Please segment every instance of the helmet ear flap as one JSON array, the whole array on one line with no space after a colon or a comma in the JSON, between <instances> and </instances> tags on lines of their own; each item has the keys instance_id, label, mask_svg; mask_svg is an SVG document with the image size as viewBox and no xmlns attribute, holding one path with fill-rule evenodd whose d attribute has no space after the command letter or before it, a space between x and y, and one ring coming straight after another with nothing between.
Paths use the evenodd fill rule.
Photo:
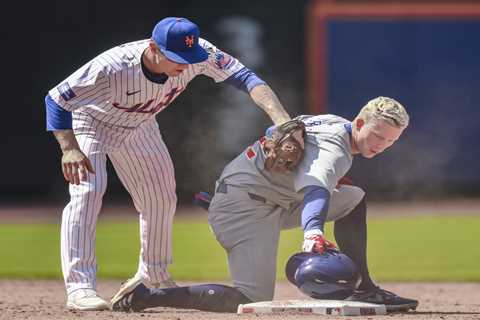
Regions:
<instances>
[{"instance_id":1,"label":"helmet ear flap","mask_svg":"<svg viewBox=\"0 0 480 320\"><path fill-rule=\"evenodd\" d=\"M359 282L359 275L356 267L352 260L344 254L337 251L328 251L323 254L309 253L308 257L296 255L291 257L290 266L290 278L292 275L292 269L299 260L305 260L298 264L296 269L293 273L293 283L298 287L300 291L313 298L320 299L337 299L341 300L353 294Z\"/></svg>"}]
</instances>

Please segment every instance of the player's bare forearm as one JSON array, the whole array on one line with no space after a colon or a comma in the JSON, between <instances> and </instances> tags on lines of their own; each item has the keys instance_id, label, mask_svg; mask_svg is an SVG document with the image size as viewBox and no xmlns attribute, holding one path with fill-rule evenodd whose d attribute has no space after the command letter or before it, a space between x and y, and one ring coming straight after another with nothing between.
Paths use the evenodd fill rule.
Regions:
<instances>
[{"instance_id":1,"label":"player's bare forearm","mask_svg":"<svg viewBox=\"0 0 480 320\"><path fill-rule=\"evenodd\" d=\"M283 123L291 119L289 115L284 108L276 95L271 88L267 85L262 84L254 87L250 92L251 97L257 105L265 111L276 125Z\"/></svg>"},{"instance_id":2,"label":"player's bare forearm","mask_svg":"<svg viewBox=\"0 0 480 320\"><path fill-rule=\"evenodd\" d=\"M62 151L63 152L74 149L76 149L80 150L80 148L74 134L73 130L69 129L67 130L59 130L53 131L53 133L55 137L59 144Z\"/></svg>"}]
</instances>

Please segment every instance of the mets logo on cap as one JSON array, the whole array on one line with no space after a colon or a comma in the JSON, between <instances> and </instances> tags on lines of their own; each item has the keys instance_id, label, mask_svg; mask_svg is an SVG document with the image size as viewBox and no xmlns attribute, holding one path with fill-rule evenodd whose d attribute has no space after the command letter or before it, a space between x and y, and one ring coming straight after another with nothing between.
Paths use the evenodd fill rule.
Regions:
<instances>
[{"instance_id":1,"label":"mets logo on cap","mask_svg":"<svg viewBox=\"0 0 480 320\"><path fill-rule=\"evenodd\" d=\"M185 18L168 17L163 19L155 25L152 34L152 39L164 55L171 61L182 64L191 64L203 62L208 59L208 54L202 46L198 43L200 34L198 26Z\"/></svg>"},{"instance_id":2,"label":"mets logo on cap","mask_svg":"<svg viewBox=\"0 0 480 320\"><path fill-rule=\"evenodd\" d=\"M187 47L191 48L193 47L194 43L195 36L193 35L188 35L186 36L185 37L185 43Z\"/></svg>"}]
</instances>

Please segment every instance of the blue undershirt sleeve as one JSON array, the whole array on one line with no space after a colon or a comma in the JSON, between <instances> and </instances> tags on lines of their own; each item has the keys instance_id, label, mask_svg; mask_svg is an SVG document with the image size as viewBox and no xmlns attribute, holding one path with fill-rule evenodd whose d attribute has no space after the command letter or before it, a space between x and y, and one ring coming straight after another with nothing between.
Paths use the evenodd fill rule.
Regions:
<instances>
[{"instance_id":1,"label":"blue undershirt sleeve","mask_svg":"<svg viewBox=\"0 0 480 320\"><path fill-rule=\"evenodd\" d=\"M48 94L45 98L46 114L46 123L47 131L63 130L68 129L72 129L72 116L71 112L67 111L59 106Z\"/></svg>"},{"instance_id":2,"label":"blue undershirt sleeve","mask_svg":"<svg viewBox=\"0 0 480 320\"><path fill-rule=\"evenodd\" d=\"M319 186L315 186L311 185L304 188L304 193L303 206L301 215L302 225L304 232L315 229L317 229L323 232L329 206L330 194L328 190Z\"/></svg>"},{"instance_id":3,"label":"blue undershirt sleeve","mask_svg":"<svg viewBox=\"0 0 480 320\"><path fill-rule=\"evenodd\" d=\"M228 78L224 82L235 87L240 90L244 91L248 93L256 86L262 84L267 84L258 77L255 73L248 69L249 68L244 67Z\"/></svg>"},{"instance_id":4,"label":"blue undershirt sleeve","mask_svg":"<svg viewBox=\"0 0 480 320\"><path fill-rule=\"evenodd\" d=\"M270 126L270 127L266 129L265 134L265 136L270 137L272 137L273 133L274 130L276 126L274 125Z\"/></svg>"}]
</instances>

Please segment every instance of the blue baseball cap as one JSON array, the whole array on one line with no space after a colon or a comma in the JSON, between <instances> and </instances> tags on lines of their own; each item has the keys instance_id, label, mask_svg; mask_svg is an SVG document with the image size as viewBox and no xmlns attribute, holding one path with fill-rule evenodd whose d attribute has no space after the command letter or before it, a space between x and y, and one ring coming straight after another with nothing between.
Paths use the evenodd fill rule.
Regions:
<instances>
[{"instance_id":1,"label":"blue baseball cap","mask_svg":"<svg viewBox=\"0 0 480 320\"><path fill-rule=\"evenodd\" d=\"M152 32L152 38L162 52L168 59L181 64L192 64L205 61L208 57L208 53L198 44L199 36L199 29L197 25L185 18L168 17L163 19L157 23Z\"/></svg>"}]
</instances>

